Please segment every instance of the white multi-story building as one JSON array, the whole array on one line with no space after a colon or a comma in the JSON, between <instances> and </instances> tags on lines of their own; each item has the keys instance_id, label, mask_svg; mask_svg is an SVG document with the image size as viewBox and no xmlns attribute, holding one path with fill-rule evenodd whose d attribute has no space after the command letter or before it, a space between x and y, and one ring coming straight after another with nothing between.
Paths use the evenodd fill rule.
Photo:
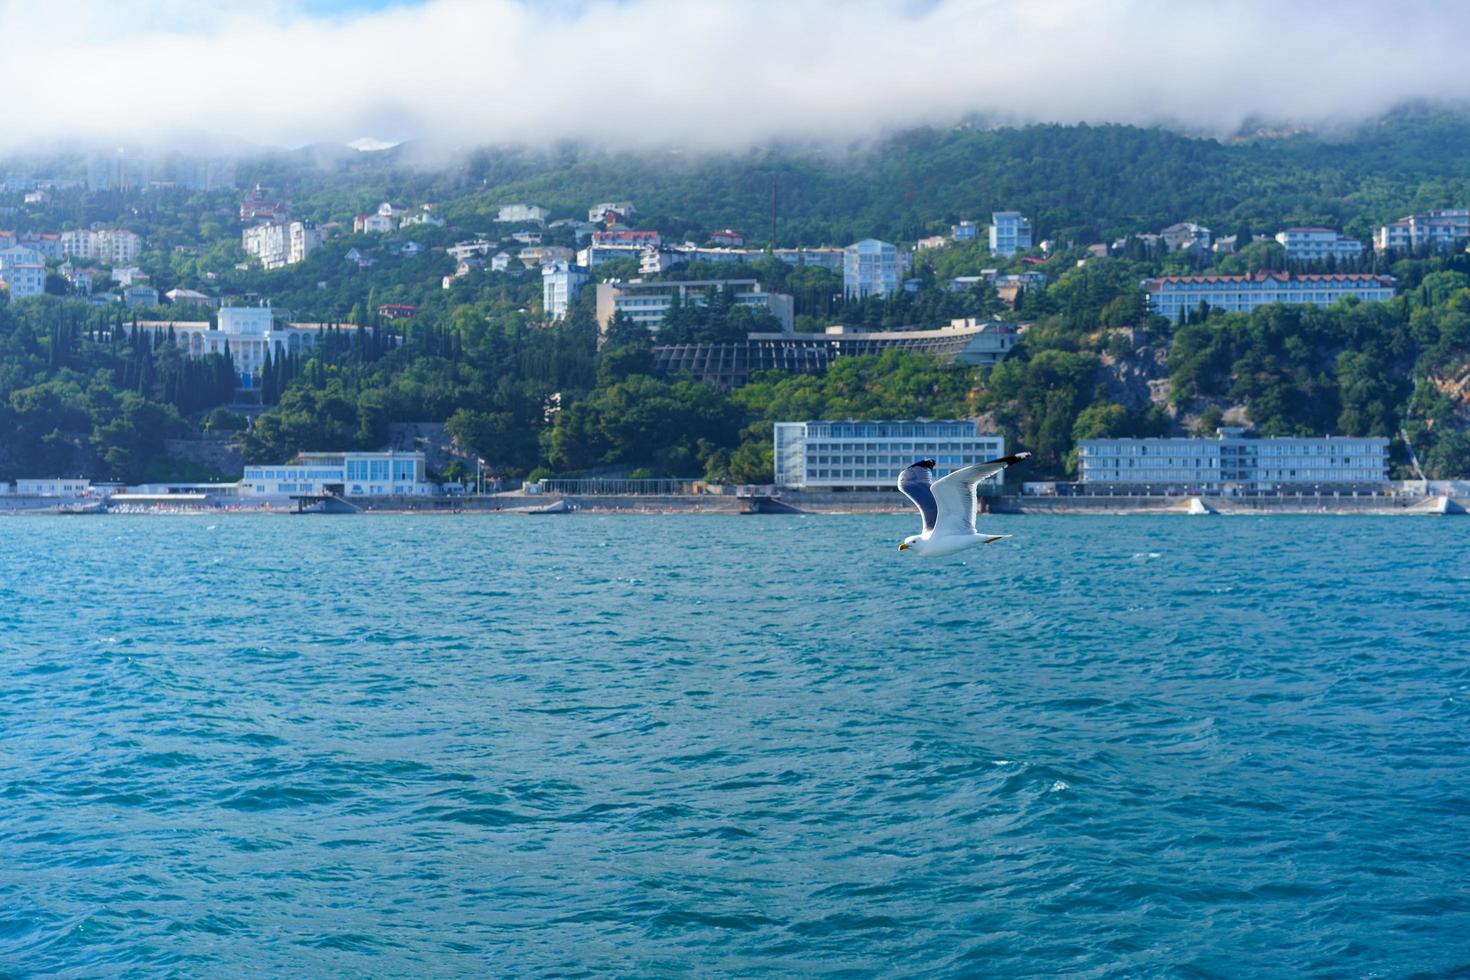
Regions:
<instances>
[{"instance_id":1,"label":"white multi-story building","mask_svg":"<svg viewBox=\"0 0 1470 980\"><path fill-rule=\"evenodd\" d=\"M359 215L354 218L354 233L365 234L387 234L393 230L394 224L391 216L375 213Z\"/></svg>"},{"instance_id":2,"label":"white multi-story building","mask_svg":"<svg viewBox=\"0 0 1470 980\"><path fill-rule=\"evenodd\" d=\"M1032 230L1029 220L1016 211L993 212L989 233L989 248L992 254L1009 256L1032 248Z\"/></svg>"},{"instance_id":3,"label":"white multi-story building","mask_svg":"<svg viewBox=\"0 0 1470 980\"><path fill-rule=\"evenodd\" d=\"M142 248L142 239L135 232L119 229L97 229L93 230L75 230L62 232L59 237L62 257L92 260L111 265L126 265L135 261Z\"/></svg>"},{"instance_id":4,"label":"white multi-story building","mask_svg":"<svg viewBox=\"0 0 1470 980\"><path fill-rule=\"evenodd\" d=\"M1275 303L1326 306L1348 296L1367 301L1383 301L1393 298L1395 291L1395 280L1392 276L1365 274L1296 274L1278 271L1261 270L1254 275L1232 276L1169 276L1143 281L1142 286L1146 292L1151 310L1171 320L1177 320L1182 312L1193 312L1203 302L1211 308L1231 312L1249 312L1259 307Z\"/></svg>"},{"instance_id":5,"label":"white multi-story building","mask_svg":"<svg viewBox=\"0 0 1470 980\"><path fill-rule=\"evenodd\" d=\"M774 464L776 485L796 489L893 489L902 469L922 459L934 459L936 479L961 467L1005 456L1003 436L981 433L973 420L901 420L867 421L827 421L779 422L774 425ZM1004 476L998 474L994 484L999 485Z\"/></svg>"},{"instance_id":6,"label":"white multi-story building","mask_svg":"<svg viewBox=\"0 0 1470 980\"><path fill-rule=\"evenodd\" d=\"M0 249L0 284L15 298L43 295L45 286L45 266L40 255L32 249L20 246Z\"/></svg>"},{"instance_id":7,"label":"white multi-story building","mask_svg":"<svg viewBox=\"0 0 1470 980\"><path fill-rule=\"evenodd\" d=\"M871 296L886 297L897 291L901 283L902 271L898 250L893 244L869 238L847 246L844 252L843 274L845 298L861 300Z\"/></svg>"},{"instance_id":8,"label":"white multi-story building","mask_svg":"<svg viewBox=\"0 0 1470 980\"><path fill-rule=\"evenodd\" d=\"M246 467L240 489L241 495L250 497L307 495L370 496L421 496L434 494L438 488L426 479L426 455L421 452L302 452L293 463Z\"/></svg>"},{"instance_id":9,"label":"white multi-story building","mask_svg":"<svg viewBox=\"0 0 1470 980\"><path fill-rule=\"evenodd\" d=\"M1425 246L1441 249L1448 249L1470 239L1470 209L1445 209L1418 215L1407 216L1377 229L1374 235L1374 248L1379 251L1405 251Z\"/></svg>"},{"instance_id":10,"label":"white multi-story building","mask_svg":"<svg viewBox=\"0 0 1470 980\"><path fill-rule=\"evenodd\" d=\"M584 267L563 261L558 261L543 265L543 309L548 319L557 320L566 318L570 307L576 300L583 286L591 280L591 272Z\"/></svg>"},{"instance_id":11,"label":"white multi-story building","mask_svg":"<svg viewBox=\"0 0 1470 980\"><path fill-rule=\"evenodd\" d=\"M259 257L263 269L270 270L301 262L322 242L322 234L311 222L301 221L260 224L246 229L242 232L242 246L246 253Z\"/></svg>"},{"instance_id":12,"label":"white multi-story building","mask_svg":"<svg viewBox=\"0 0 1470 980\"><path fill-rule=\"evenodd\" d=\"M676 297L686 305L705 305L707 292L712 289L732 291L735 305L764 309L776 317L784 332L793 330L794 304L792 295L765 292L754 278L733 280L663 281L645 282L637 279L626 282L598 283L596 289L596 316L601 329L605 331L618 313L624 314L633 322L656 334Z\"/></svg>"},{"instance_id":13,"label":"white multi-story building","mask_svg":"<svg viewBox=\"0 0 1470 980\"><path fill-rule=\"evenodd\" d=\"M1296 437L1248 438L1240 428L1220 428L1218 438L1129 438L1081 440L1078 450L1081 483L1096 489L1115 489L1148 493L1191 493L1230 494L1244 492L1378 490L1387 482L1388 439L1373 437Z\"/></svg>"},{"instance_id":14,"label":"white multi-story building","mask_svg":"<svg viewBox=\"0 0 1470 980\"><path fill-rule=\"evenodd\" d=\"M1288 260L1295 262L1317 262L1329 259L1339 262L1355 262L1361 258L1364 248L1362 242L1342 235L1334 229L1322 227L1305 226L1288 228L1275 234L1275 240L1284 247Z\"/></svg>"},{"instance_id":15,"label":"white multi-story building","mask_svg":"<svg viewBox=\"0 0 1470 980\"><path fill-rule=\"evenodd\" d=\"M531 223L542 224L549 215L549 209L531 204L518 203L499 207L498 211L497 222L504 223Z\"/></svg>"}]
</instances>

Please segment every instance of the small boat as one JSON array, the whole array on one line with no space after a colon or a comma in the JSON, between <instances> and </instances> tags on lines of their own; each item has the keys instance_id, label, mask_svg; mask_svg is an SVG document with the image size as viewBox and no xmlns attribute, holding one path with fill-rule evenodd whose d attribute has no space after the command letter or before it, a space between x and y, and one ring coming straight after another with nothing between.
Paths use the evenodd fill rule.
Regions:
<instances>
[{"instance_id":1,"label":"small boat","mask_svg":"<svg viewBox=\"0 0 1470 980\"><path fill-rule=\"evenodd\" d=\"M107 512L106 502L101 500L60 504L56 509L56 513L62 515L80 515L103 514Z\"/></svg>"},{"instance_id":2,"label":"small boat","mask_svg":"<svg viewBox=\"0 0 1470 980\"><path fill-rule=\"evenodd\" d=\"M566 514L575 512L576 506L563 499L560 499L544 506L526 511L525 513L532 515L541 515Z\"/></svg>"}]
</instances>

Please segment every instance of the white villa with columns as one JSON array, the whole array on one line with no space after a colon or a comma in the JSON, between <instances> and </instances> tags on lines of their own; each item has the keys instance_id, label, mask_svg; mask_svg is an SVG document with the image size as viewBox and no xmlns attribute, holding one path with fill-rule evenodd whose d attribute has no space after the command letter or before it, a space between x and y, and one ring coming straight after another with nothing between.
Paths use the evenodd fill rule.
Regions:
<instances>
[{"instance_id":1,"label":"white villa with columns","mask_svg":"<svg viewBox=\"0 0 1470 980\"><path fill-rule=\"evenodd\" d=\"M217 325L202 321L142 321L138 327L153 331L156 340L171 329L181 350L190 357L229 353L233 361L241 389L255 389L268 352L273 360L288 354L300 354L314 349L322 324L292 324L275 322L272 307L261 306L223 307L218 311ZM339 329L356 330L355 325L345 324Z\"/></svg>"}]
</instances>

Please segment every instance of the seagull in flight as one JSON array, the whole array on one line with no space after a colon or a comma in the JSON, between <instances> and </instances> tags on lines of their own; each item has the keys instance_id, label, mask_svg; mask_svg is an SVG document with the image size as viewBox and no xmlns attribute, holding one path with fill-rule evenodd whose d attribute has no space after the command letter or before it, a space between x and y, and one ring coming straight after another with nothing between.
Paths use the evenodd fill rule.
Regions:
<instances>
[{"instance_id":1,"label":"seagull in flight","mask_svg":"<svg viewBox=\"0 0 1470 980\"><path fill-rule=\"evenodd\" d=\"M933 482L934 460L921 460L905 468L898 477L897 487L919 508L923 523L922 534L907 536L899 546L899 551L912 550L919 556L938 557L953 554L979 544L987 544L1008 536L976 533L976 485L1030 456L1028 451L960 468Z\"/></svg>"}]
</instances>

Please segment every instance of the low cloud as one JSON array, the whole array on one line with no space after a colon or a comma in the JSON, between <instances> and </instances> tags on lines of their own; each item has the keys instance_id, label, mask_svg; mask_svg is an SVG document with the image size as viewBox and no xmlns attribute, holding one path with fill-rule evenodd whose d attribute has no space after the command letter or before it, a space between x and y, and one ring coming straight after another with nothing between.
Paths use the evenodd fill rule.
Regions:
<instances>
[{"instance_id":1,"label":"low cloud","mask_svg":"<svg viewBox=\"0 0 1470 980\"><path fill-rule=\"evenodd\" d=\"M973 113L998 121L1161 123L1226 134L1246 123L1340 125L1375 116L1407 100L1470 98L1462 60L1470 40L1470 17L1459 3L1243 0L934 0L908 3L865 0L642 0L531 3L527 0L428 0L350 15L319 15L286 0L249 6L215 0L48 0L0 0L0 62L9 92L0 111L0 150L62 142L174 142L205 134L262 145L292 146L321 141L422 139L443 146L578 139L620 148L670 144L703 149L733 149L779 139L847 140L918 123L946 123Z\"/></svg>"}]
</instances>

